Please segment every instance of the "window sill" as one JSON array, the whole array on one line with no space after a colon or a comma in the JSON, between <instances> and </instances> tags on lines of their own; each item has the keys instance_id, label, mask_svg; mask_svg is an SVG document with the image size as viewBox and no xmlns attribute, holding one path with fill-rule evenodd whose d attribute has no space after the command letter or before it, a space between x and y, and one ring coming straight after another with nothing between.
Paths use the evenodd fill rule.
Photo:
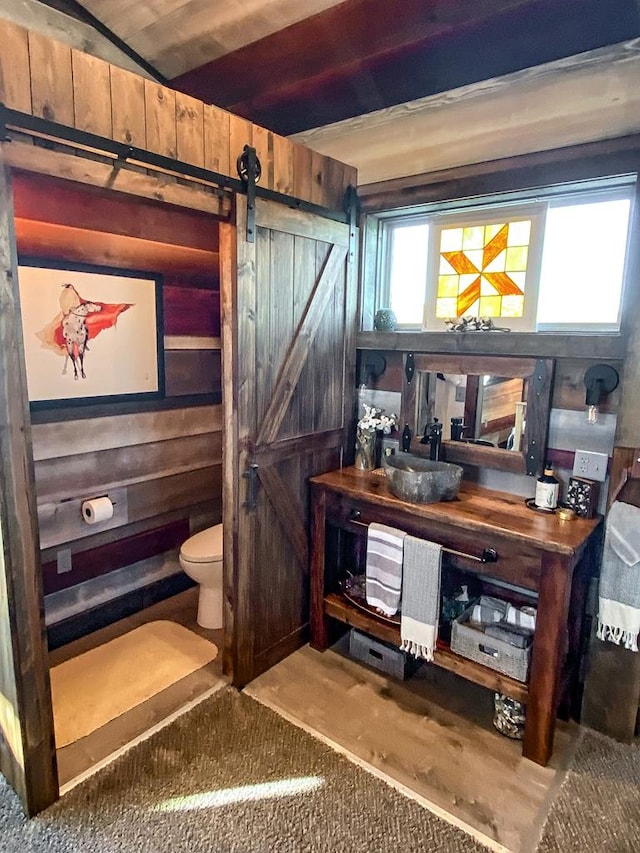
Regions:
<instances>
[{"instance_id":1,"label":"window sill","mask_svg":"<svg viewBox=\"0 0 640 853\"><path fill-rule=\"evenodd\" d=\"M358 349L436 353L459 353L479 355L512 355L532 357L563 357L601 359L624 359L626 350L626 337L622 334L595 334L526 332L447 332L395 331L391 332L365 331L357 334L356 344Z\"/></svg>"}]
</instances>

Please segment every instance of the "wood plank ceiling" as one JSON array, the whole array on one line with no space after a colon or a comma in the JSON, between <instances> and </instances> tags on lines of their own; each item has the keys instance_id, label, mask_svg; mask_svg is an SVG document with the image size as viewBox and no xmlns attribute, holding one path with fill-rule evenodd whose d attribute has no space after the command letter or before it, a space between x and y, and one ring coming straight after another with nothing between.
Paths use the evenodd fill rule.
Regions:
<instances>
[{"instance_id":1,"label":"wood plank ceiling","mask_svg":"<svg viewBox=\"0 0 640 853\"><path fill-rule=\"evenodd\" d=\"M395 0L156 0L43 0L79 17L89 12L181 90L286 135L333 122L640 36L640 3L632 0Z\"/></svg>"}]
</instances>

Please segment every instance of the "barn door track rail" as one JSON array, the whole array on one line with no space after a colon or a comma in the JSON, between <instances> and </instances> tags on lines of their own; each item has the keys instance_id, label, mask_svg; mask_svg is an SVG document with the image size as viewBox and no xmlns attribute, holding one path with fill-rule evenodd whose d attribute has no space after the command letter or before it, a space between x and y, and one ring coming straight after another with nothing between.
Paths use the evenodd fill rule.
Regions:
<instances>
[{"instance_id":1,"label":"barn door track rail","mask_svg":"<svg viewBox=\"0 0 640 853\"><path fill-rule=\"evenodd\" d=\"M239 178L232 177L143 149L46 119L8 108L4 103L0 103L0 142L12 142L11 131L29 134L42 141L45 146L47 142L61 142L72 146L80 153L90 157L89 151L109 155L121 163L128 161L165 172L169 172L204 183L216 185L220 190L249 195L255 212L255 197L280 203L295 209L311 213L337 222L348 223L353 218L354 188L350 187L345 194L344 210L333 210L278 191L259 186L260 164L253 147L246 145L237 159ZM255 234L255 221L252 235L246 235L249 241Z\"/></svg>"}]
</instances>

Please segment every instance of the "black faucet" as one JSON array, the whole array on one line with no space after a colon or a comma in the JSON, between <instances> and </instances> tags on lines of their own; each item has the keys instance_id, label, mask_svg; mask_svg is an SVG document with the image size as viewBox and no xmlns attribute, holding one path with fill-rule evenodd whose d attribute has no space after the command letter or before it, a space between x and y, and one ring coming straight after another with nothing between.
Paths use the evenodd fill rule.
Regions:
<instances>
[{"instance_id":1,"label":"black faucet","mask_svg":"<svg viewBox=\"0 0 640 853\"><path fill-rule=\"evenodd\" d=\"M435 461L440 461L440 454L443 424L435 417L432 423L425 424L423 436L420 441L421 444L430 444L430 460Z\"/></svg>"}]
</instances>

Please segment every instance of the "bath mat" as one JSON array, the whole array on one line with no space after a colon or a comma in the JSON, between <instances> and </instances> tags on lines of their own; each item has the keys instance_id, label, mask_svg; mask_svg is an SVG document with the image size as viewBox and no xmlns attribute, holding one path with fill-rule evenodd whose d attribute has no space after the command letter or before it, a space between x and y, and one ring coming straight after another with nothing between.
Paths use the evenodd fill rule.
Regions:
<instances>
[{"instance_id":1,"label":"bath mat","mask_svg":"<svg viewBox=\"0 0 640 853\"><path fill-rule=\"evenodd\" d=\"M215 645L180 625L164 620L151 622L52 668L50 672L56 746L61 748L87 735L204 666L216 658L218 649Z\"/></svg>"}]
</instances>

